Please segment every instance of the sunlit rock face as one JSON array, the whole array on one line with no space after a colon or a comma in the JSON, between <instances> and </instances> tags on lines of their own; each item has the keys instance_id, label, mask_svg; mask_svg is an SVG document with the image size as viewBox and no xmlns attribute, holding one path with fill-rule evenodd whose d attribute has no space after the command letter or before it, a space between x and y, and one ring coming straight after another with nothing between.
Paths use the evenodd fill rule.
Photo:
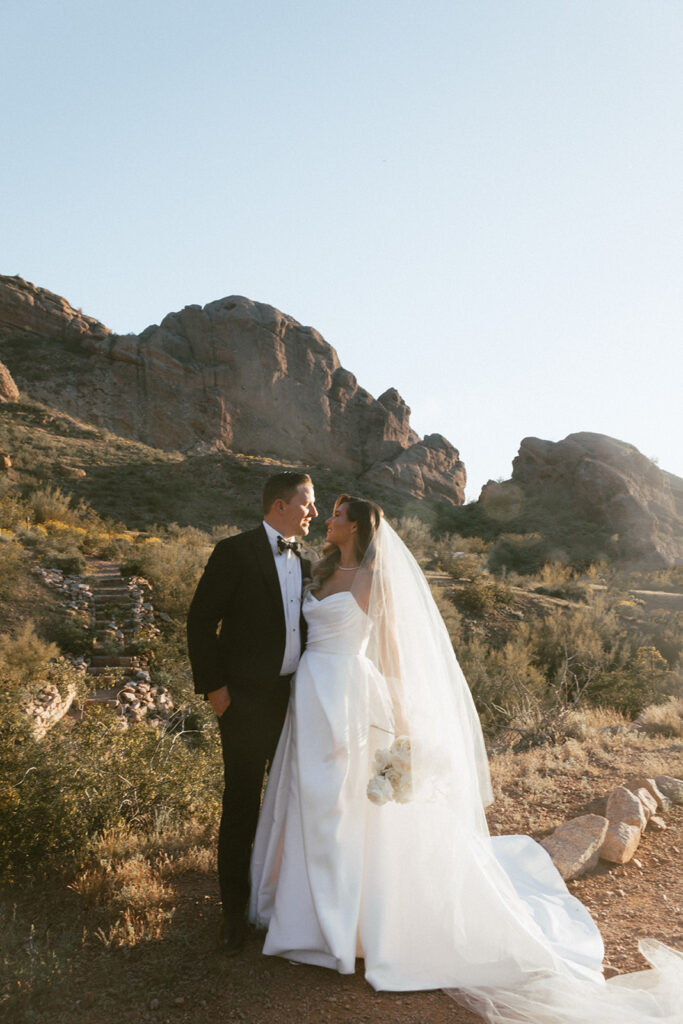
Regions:
<instances>
[{"instance_id":1,"label":"sunlit rock face","mask_svg":"<svg viewBox=\"0 0 683 1024\"><path fill-rule=\"evenodd\" d=\"M36 364L49 362L49 372L26 371L22 382L28 394L120 435L166 449L204 452L221 450L269 456L301 465L325 465L377 480L406 494L460 504L464 501L465 468L456 449L438 434L421 440L410 426L410 409L395 389L389 389L375 400L340 363L336 352L314 328L306 327L272 307L240 296L226 297L204 306L190 305L136 335L114 336L102 324L73 310L65 300L16 278L0 278L0 337L15 342L20 334L28 347L34 339L68 342L61 350L36 348ZM9 365L12 346L2 345Z\"/></svg>"},{"instance_id":2,"label":"sunlit rock face","mask_svg":"<svg viewBox=\"0 0 683 1024\"><path fill-rule=\"evenodd\" d=\"M584 432L572 434L558 443L531 437L523 439L514 462L511 481L500 484L491 482L484 487L479 502L490 517L517 523L529 515L530 506L556 510L557 517L573 515L588 528L600 527L609 541L610 554L622 560L669 566L683 561L683 480L662 470L632 445L601 434Z\"/></svg>"},{"instance_id":3,"label":"sunlit rock face","mask_svg":"<svg viewBox=\"0 0 683 1024\"><path fill-rule=\"evenodd\" d=\"M18 401L20 397L19 391L9 371L5 365L0 362L0 402L11 402Z\"/></svg>"},{"instance_id":4,"label":"sunlit rock face","mask_svg":"<svg viewBox=\"0 0 683 1024\"><path fill-rule=\"evenodd\" d=\"M67 300L45 289L36 286L18 276L10 277L0 275L0 338L16 331L46 336L52 338L73 338L106 335L111 333L102 323L72 307Z\"/></svg>"}]
</instances>

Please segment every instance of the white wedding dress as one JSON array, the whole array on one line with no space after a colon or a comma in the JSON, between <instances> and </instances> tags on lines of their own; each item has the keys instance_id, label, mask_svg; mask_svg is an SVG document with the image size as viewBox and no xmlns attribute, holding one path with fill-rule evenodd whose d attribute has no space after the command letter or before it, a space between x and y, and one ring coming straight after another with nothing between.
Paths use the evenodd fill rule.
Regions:
<instances>
[{"instance_id":1,"label":"white wedding dress","mask_svg":"<svg viewBox=\"0 0 683 1024\"><path fill-rule=\"evenodd\" d=\"M438 787L428 798L376 806L367 799L366 791L376 748L388 746L386 681L366 653L371 631L370 621L349 591L317 600L309 591L302 607L308 626L308 642L294 680L289 710L267 785L253 851L250 920L268 929L263 953L352 973L358 956L363 958L366 978L375 989L396 991L443 988L493 1022L530 1021L552 1024L577 1021L599 1024L681 1019L672 1008L671 979L651 970L630 979L654 976L665 991L661 1000L652 998L646 983L634 991L604 983L601 972L602 939L587 910L570 894L543 848L525 836L489 838L480 804L475 812L470 794L463 794L459 828L449 831ZM449 807L459 798L449 793Z\"/></svg>"}]
</instances>

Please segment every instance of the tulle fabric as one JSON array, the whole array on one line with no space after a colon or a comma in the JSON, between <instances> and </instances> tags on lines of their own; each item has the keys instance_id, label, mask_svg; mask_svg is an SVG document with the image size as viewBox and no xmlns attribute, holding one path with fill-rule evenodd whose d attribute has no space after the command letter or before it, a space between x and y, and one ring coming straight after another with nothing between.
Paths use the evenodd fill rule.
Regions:
<instances>
[{"instance_id":1,"label":"tulle fabric","mask_svg":"<svg viewBox=\"0 0 683 1024\"><path fill-rule=\"evenodd\" d=\"M650 969L615 977L601 985L584 982L558 971L533 973L510 987L474 987L446 991L454 1000L477 1013L491 1024L655 1024L680 1024L683 1020L683 958L680 952L654 940L639 940L639 951L651 965Z\"/></svg>"},{"instance_id":2,"label":"tulle fabric","mask_svg":"<svg viewBox=\"0 0 683 1024\"><path fill-rule=\"evenodd\" d=\"M448 634L419 567L391 527L382 522L351 591L318 602L309 594L303 606L309 625L309 642L295 679L291 705L266 792L252 860L251 919L269 928L264 952L350 972L357 954L364 957L366 978L376 989L403 990L442 988L493 1024L680 1024L681 956L657 943L642 946L653 968L606 984L601 975L602 942L597 928L584 907L569 893L545 851L526 836L489 838L484 808L493 799L483 738L469 689L456 660ZM374 806L364 795L375 752L399 734L409 735L413 752L413 800Z\"/></svg>"}]
</instances>

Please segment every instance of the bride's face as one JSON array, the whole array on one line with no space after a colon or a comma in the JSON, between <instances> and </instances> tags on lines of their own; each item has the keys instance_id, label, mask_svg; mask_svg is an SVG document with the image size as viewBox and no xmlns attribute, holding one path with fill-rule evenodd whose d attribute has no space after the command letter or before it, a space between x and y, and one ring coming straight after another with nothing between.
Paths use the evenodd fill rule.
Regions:
<instances>
[{"instance_id":1,"label":"bride's face","mask_svg":"<svg viewBox=\"0 0 683 1024\"><path fill-rule=\"evenodd\" d=\"M357 524L348 518L348 503L342 503L336 507L331 516L326 520L327 530L326 538L328 542L332 543L341 548L348 544L352 539L357 530Z\"/></svg>"}]
</instances>

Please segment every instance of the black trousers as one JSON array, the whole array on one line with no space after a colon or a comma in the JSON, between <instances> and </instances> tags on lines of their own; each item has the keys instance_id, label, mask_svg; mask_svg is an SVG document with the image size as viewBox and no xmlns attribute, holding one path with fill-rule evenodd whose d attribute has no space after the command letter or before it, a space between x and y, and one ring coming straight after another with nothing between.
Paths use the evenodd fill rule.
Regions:
<instances>
[{"instance_id":1,"label":"black trousers","mask_svg":"<svg viewBox=\"0 0 683 1024\"><path fill-rule=\"evenodd\" d=\"M266 767L272 761L285 718L289 697L291 675L242 690L231 690L231 704L219 720L225 776L225 785L218 843L218 873L224 915L241 914L246 910L249 897L249 870L251 851L255 834Z\"/></svg>"}]
</instances>

